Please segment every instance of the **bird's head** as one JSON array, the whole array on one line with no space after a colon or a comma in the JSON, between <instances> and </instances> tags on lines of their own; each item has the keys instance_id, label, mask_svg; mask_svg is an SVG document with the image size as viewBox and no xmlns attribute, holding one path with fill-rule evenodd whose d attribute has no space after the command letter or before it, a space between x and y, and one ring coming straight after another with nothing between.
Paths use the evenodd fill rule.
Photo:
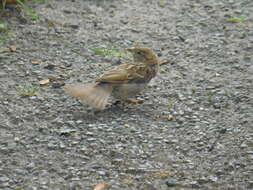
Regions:
<instances>
[{"instance_id":1,"label":"bird's head","mask_svg":"<svg viewBox=\"0 0 253 190\"><path fill-rule=\"evenodd\" d=\"M157 57L153 52L151 49L144 47L135 47L131 48L128 48L127 50L132 53L133 57L135 62L141 62L151 64L157 64L158 62Z\"/></svg>"}]
</instances>

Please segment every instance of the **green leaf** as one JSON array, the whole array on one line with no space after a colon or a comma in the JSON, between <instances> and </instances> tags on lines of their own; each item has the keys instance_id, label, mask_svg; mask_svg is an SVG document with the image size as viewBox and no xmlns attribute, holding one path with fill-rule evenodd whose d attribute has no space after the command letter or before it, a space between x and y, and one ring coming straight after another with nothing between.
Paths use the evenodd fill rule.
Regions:
<instances>
[{"instance_id":1,"label":"green leaf","mask_svg":"<svg viewBox=\"0 0 253 190\"><path fill-rule=\"evenodd\" d=\"M117 49L119 48L109 47L104 47L100 48L92 48L90 49L96 53L96 54L104 56L122 57L123 59L123 57L126 58L130 57L128 53L124 51Z\"/></svg>"},{"instance_id":2,"label":"green leaf","mask_svg":"<svg viewBox=\"0 0 253 190\"><path fill-rule=\"evenodd\" d=\"M0 31L2 31L7 30L7 26L4 24L0 24Z\"/></svg>"},{"instance_id":3,"label":"green leaf","mask_svg":"<svg viewBox=\"0 0 253 190\"><path fill-rule=\"evenodd\" d=\"M231 22L236 23L242 22L246 20L246 17L244 16L238 16L240 17L235 16L231 16L228 20Z\"/></svg>"}]
</instances>

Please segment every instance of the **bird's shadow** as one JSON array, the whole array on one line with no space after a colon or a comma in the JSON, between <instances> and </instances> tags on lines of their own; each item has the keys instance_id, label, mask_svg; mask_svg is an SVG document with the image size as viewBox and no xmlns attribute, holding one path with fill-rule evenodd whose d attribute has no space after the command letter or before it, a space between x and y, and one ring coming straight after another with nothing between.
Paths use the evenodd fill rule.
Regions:
<instances>
[{"instance_id":1,"label":"bird's shadow","mask_svg":"<svg viewBox=\"0 0 253 190\"><path fill-rule=\"evenodd\" d=\"M126 119L130 118L134 115L139 117L140 118L150 118L151 115L155 115L154 110L151 108L147 108L148 105L142 104L143 105L129 104L127 106L123 106L120 104L111 104L104 110L96 110L87 106L82 106L81 110L79 106L78 105L78 109L73 109L72 113L73 115L71 119L75 121L80 120L84 121L87 123L96 123L98 122L105 123L109 122L113 120L119 120L119 118Z\"/></svg>"}]
</instances>

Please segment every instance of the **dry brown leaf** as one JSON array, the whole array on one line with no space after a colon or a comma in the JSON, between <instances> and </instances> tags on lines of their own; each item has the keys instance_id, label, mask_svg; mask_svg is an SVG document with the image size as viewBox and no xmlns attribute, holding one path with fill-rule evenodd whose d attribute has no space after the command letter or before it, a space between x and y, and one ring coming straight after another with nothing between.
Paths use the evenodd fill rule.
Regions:
<instances>
[{"instance_id":1,"label":"dry brown leaf","mask_svg":"<svg viewBox=\"0 0 253 190\"><path fill-rule=\"evenodd\" d=\"M0 53L5 53L10 51L10 49L8 48L3 48L5 49L0 49Z\"/></svg>"},{"instance_id":2,"label":"dry brown leaf","mask_svg":"<svg viewBox=\"0 0 253 190\"><path fill-rule=\"evenodd\" d=\"M41 63L41 62L37 60L33 60L32 63L32 64L37 65Z\"/></svg>"},{"instance_id":3,"label":"dry brown leaf","mask_svg":"<svg viewBox=\"0 0 253 190\"><path fill-rule=\"evenodd\" d=\"M10 45L12 46L9 46L10 51L14 52L15 50L16 52L17 48L15 45Z\"/></svg>"},{"instance_id":4,"label":"dry brown leaf","mask_svg":"<svg viewBox=\"0 0 253 190\"><path fill-rule=\"evenodd\" d=\"M164 117L164 118L170 121L173 120L174 116L173 118L173 115L169 114L165 116Z\"/></svg>"},{"instance_id":5,"label":"dry brown leaf","mask_svg":"<svg viewBox=\"0 0 253 190\"><path fill-rule=\"evenodd\" d=\"M60 65L59 68L64 69L66 69L66 67L62 65Z\"/></svg>"},{"instance_id":6,"label":"dry brown leaf","mask_svg":"<svg viewBox=\"0 0 253 190\"><path fill-rule=\"evenodd\" d=\"M96 185L95 186L93 190L101 190L109 185L106 183L101 183Z\"/></svg>"},{"instance_id":7,"label":"dry brown leaf","mask_svg":"<svg viewBox=\"0 0 253 190\"><path fill-rule=\"evenodd\" d=\"M49 79L46 79L39 81L40 86L41 85L45 85L49 83L51 81Z\"/></svg>"}]
</instances>

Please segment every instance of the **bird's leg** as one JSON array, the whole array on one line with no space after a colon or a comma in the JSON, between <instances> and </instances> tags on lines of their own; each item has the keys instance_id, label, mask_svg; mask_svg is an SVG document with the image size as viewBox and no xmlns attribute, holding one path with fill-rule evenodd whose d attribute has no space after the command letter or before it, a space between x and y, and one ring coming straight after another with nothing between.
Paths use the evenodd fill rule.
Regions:
<instances>
[{"instance_id":1,"label":"bird's leg","mask_svg":"<svg viewBox=\"0 0 253 190\"><path fill-rule=\"evenodd\" d=\"M142 100L131 98L127 99L125 99L117 100L115 103L114 101L114 105L119 106L122 108L123 108L124 111L127 111L128 109L128 104L131 103L138 104L143 103L143 100Z\"/></svg>"}]
</instances>

